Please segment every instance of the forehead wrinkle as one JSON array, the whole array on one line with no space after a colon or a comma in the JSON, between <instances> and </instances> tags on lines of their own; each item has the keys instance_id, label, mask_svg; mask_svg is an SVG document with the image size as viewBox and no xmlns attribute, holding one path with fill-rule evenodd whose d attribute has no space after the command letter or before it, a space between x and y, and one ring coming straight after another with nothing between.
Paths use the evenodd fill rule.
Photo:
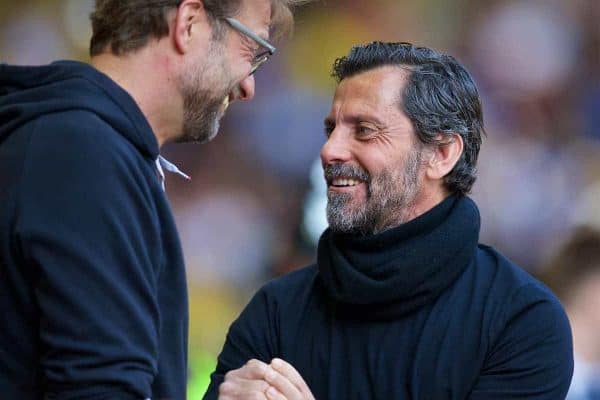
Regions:
<instances>
[{"instance_id":1,"label":"forehead wrinkle","mask_svg":"<svg viewBox=\"0 0 600 400\"><path fill-rule=\"evenodd\" d=\"M236 17L240 19L244 19L246 21L240 21L260 37L265 40L269 40L269 30L271 23L271 18L272 8L271 1L267 0L244 0L241 4L240 8Z\"/></svg>"},{"instance_id":2,"label":"forehead wrinkle","mask_svg":"<svg viewBox=\"0 0 600 400\"><path fill-rule=\"evenodd\" d=\"M264 10L262 10L262 18L259 20L261 24L260 29L256 32L263 40L268 40L270 36L270 29L272 21L271 21L273 9L272 1L266 0L264 3Z\"/></svg>"},{"instance_id":3,"label":"forehead wrinkle","mask_svg":"<svg viewBox=\"0 0 600 400\"><path fill-rule=\"evenodd\" d=\"M373 122L379 125L385 125L385 120L383 120L376 114L380 114L375 109L368 106L364 104L358 104L355 106L349 106L347 110L341 112L343 121L352 124L363 122Z\"/></svg>"},{"instance_id":4,"label":"forehead wrinkle","mask_svg":"<svg viewBox=\"0 0 600 400\"><path fill-rule=\"evenodd\" d=\"M351 124L363 121L370 121L379 124L385 124L385 116L383 115L382 108L385 111L386 106L379 104L381 102L371 102L369 96L359 96L351 96L350 98L344 97L335 101L332 109L336 123L342 123L342 122Z\"/></svg>"},{"instance_id":5,"label":"forehead wrinkle","mask_svg":"<svg viewBox=\"0 0 600 400\"><path fill-rule=\"evenodd\" d=\"M373 121L382 128L396 131L413 130L412 124L402 109L402 92L408 76L407 71L397 66L385 66L357 74L342 81L336 90L330 118L335 118L336 123L346 123L350 124L359 120Z\"/></svg>"}]
</instances>

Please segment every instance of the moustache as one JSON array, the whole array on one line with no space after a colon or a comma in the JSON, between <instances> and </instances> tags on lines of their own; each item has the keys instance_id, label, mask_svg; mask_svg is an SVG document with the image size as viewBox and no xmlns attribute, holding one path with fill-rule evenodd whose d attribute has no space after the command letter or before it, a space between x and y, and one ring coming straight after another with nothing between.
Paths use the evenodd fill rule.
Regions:
<instances>
[{"instance_id":1,"label":"moustache","mask_svg":"<svg viewBox=\"0 0 600 400\"><path fill-rule=\"evenodd\" d=\"M338 178L353 179L368 183L370 182L370 175L363 169L358 166L350 164L344 164L337 163L333 164L328 164L324 166L324 176L326 181L330 184L333 180Z\"/></svg>"}]
</instances>

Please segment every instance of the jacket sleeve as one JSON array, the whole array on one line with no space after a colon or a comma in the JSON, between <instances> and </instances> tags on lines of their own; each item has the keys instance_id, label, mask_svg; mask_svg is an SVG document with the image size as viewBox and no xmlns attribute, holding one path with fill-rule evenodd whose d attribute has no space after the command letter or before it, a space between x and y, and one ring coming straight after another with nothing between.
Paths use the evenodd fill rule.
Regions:
<instances>
[{"instance_id":1,"label":"jacket sleeve","mask_svg":"<svg viewBox=\"0 0 600 400\"><path fill-rule=\"evenodd\" d=\"M278 354L277 345L277 306L275 301L269 297L267 290L264 288L257 292L240 315L229 328L224 346L219 356L216 369L211 375L210 385L203 399L210 400L218 398L219 385L223 382L225 374L229 371L241 368L248 360L255 359L268 363Z\"/></svg>"},{"instance_id":2,"label":"jacket sleeve","mask_svg":"<svg viewBox=\"0 0 600 400\"><path fill-rule=\"evenodd\" d=\"M24 267L29 269L32 277L31 287L39 308L39 337L41 373L46 399L142 399L152 397L151 386L157 371L159 320L156 292L159 246L159 229L149 197L143 190L139 171L130 153L130 159L120 141L125 140L92 114L70 112L67 118L59 114L40 118L35 124L24 168L19 198L20 210L16 230Z\"/></svg>"},{"instance_id":3,"label":"jacket sleeve","mask_svg":"<svg viewBox=\"0 0 600 400\"><path fill-rule=\"evenodd\" d=\"M573 361L572 342L570 326L566 315L558 300L549 292L536 285L530 284L521 288L511 299L507 299L505 316L496 324L497 337L484 365L482 372L471 393L469 400L504 400L517 399L540 400L553 400L564 399L569 387L573 371Z\"/></svg>"}]
</instances>

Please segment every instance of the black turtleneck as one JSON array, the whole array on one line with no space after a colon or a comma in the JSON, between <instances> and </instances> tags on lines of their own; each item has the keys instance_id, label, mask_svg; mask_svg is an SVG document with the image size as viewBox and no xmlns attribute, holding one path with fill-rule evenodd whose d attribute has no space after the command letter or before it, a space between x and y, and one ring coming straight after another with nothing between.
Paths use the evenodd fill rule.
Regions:
<instances>
[{"instance_id":1,"label":"black turtleneck","mask_svg":"<svg viewBox=\"0 0 600 400\"><path fill-rule=\"evenodd\" d=\"M238 368L252 357L268 362L275 357L283 358L292 364L304 378L318 400L383 399L421 400L466 399L525 399L548 400L563 399L569 386L573 365L570 329L561 305L547 289L492 248L478 244L480 221L477 207L469 198L452 196L421 216L403 225L372 236L339 234L326 230L319 241L317 264L272 281L261 289L231 327L205 399L216 399L219 385L227 371Z\"/></svg>"},{"instance_id":2,"label":"black turtleneck","mask_svg":"<svg viewBox=\"0 0 600 400\"><path fill-rule=\"evenodd\" d=\"M363 319L392 319L415 310L437 298L467 267L475 255L480 225L478 209L470 199L451 196L428 212L407 223L376 235L367 236L346 234L334 234L329 229L324 232L318 245L318 259L319 275L329 296L336 304L338 313Z\"/></svg>"}]
</instances>

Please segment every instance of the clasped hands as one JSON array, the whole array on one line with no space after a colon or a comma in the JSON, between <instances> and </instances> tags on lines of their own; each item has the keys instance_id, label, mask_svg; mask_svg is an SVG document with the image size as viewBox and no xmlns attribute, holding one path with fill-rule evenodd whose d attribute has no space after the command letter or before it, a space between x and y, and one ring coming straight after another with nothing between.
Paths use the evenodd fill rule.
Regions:
<instances>
[{"instance_id":1,"label":"clasped hands","mask_svg":"<svg viewBox=\"0 0 600 400\"><path fill-rule=\"evenodd\" d=\"M219 388L219 400L314 400L313 395L301 376L290 364L280 359L276 358L269 364L253 359L240 368L228 372Z\"/></svg>"}]
</instances>

